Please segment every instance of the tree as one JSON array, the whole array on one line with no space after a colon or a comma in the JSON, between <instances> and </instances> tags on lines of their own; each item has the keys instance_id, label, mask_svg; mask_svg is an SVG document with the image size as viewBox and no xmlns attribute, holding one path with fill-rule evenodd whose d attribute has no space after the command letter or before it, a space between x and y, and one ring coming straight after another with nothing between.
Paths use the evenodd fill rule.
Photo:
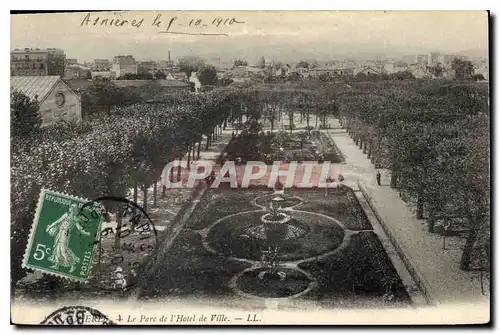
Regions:
<instances>
[{"instance_id":1,"label":"tree","mask_svg":"<svg viewBox=\"0 0 500 335\"><path fill-rule=\"evenodd\" d=\"M330 74L326 73L321 73L318 77L318 78L320 81L324 81L326 82L334 80L334 79Z\"/></svg>"},{"instance_id":2,"label":"tree","mask_svg":"<svg viewBox=\"0 0 500 335\"><path fill-rule=\"evenodd\" d=\"M467 60L464 60L459 58L455 58L453 61L451 66L454 71L455 69L455 75L456 79L463 80L471 80L474 75L474 66L472 62Z\"/></svg>"},{"instance_id":3,"label":"tree","mask_svg":"<svg viewBox=\"0 0 500 335\"><path fill-rule=\"evenodd\" d=\"M137 80L138 78L138 74L130 73L126 73L119 78L117 79L128 80Z\"/></svg>"},{"instance_id":4,"label":"tree","mask_svg":"<svg viewBox=\"0 0 500 335\"><path fill-rule=\"evenodd\" d=\"M256 67L257 66L259 68L264 69L266 65L266 62L264 57L261 57L257 63Z\"/></svg>"},{"instance_id":5,"label":"tree","mask_svg":"<svg viewBox=\"0 0 500 335\"><path fill-rule=\"evenodd\" d=\"M247 61L242 60L238 59L234 61L234 67L243 66L248 66L248 65Z\"/></svg>"},{"instance_id":6,"label":"tree","mask_svg":"<svg viewBox=\"0 0 500 335\"><path fill-rule=\"evenodd\" d=\"M219 80L218 79L218 84L221 86L227 86L234 82L234 80L230 78L226 77L224 77Z\"/></svg>"},{"instance_id":7,"label":"tree","mask_svg":"<svg viewBox=\"0 0 500 335\"><path fill-rule=\"evenodd\" d=\"M444 68L441 63L438 62L438 63L430 67L428 67L428 71L431 73L436 77L442 77L442 75L445 69Z\"/></svg>"},{"instance_id":8,"label":"tree","mask_svg":"<svg viewBox=\"0 0 500 335\"><path fill-rule=\"evenodd\" d=\"M291 81L298 81L302 79L302 75L297 72L292 72L287 76L286 80Z\"/></svg>"},{"instance_id":9,"label":"tree","mask_svg":"<svg viewBox=\"0 0 500 335\"><path fill-rule=\"evenodd\" d=\"M283 63L279 61L275 62L274 61L273 68L276 70L282 69L284 67L284 63Z\"/></svg>"},{"instance_id":10,"label":"tree","mask_svg":"<svg viewBox=\"0 0 500 335\"><path fill-rule=\"evenodd\" d=\"M127 97L122 89L118 88L115 84L108 79L99 79L95 78L88 89L88 93L93 97L88 100L95 103L94 108L90 109L91 113L103 111L106 114L110 114L115 106L123 104Z\"/></svg>"},{"instance_id":11,"label":"tree","mask_svg":"<svg viewBox=\"0 0 500 335\"><path fill-rule=\"evenodd\" d=\"M42 123L42 118L39 112L39 102L35 99L31 100L26 95L21 92L15 91L11 91L11 113L10 117L11 121L11 135L16 136L27 136L38 130Z\"/></svg>"},{"instance_id":12,"label":"tree","mask_svg":"<svg viewBox=\"0 0 500 335\"><path fill-rule=\"evenodd\" d=\"M204 65L204 61L198 57L184 57L179 60L178 64L180 71L184 72L189 77L190 77L192 72L196 72Z\"/></svg>"},{"instance_id":13,"label":"tree","mask_svg":"<svg viewBox=\"0 0 500 335\"><path fill-rule=\"evenodd\" d=\"M198 78L202 86L203 85L216 85L217 83L217 73L215 67L210 65L203 65L198 71Z\"/></svg>"},{"instance_id":14,"label":"tree","mask_svg":"<svg viewBox=\"0 0 500 335\"><path fill-rule=\"evenodd\" d=\"M305 61L301 61L296 64L296 68L309 68L309 63Z\"/></svg>"},{"instance_id":15,"label":"tree","mask_svg":"<svg viewBox=\"0 0 500 335\"><path fill-rule=\"evenodd\" d=\"M475 74L472 78L472 80L477 81L481 81L485 80L485 78L483 74Z\"/></svg>"},{"instance_id":16,"label":"tree","mask_svg":"<svg viewBox=\"0 0 500 335\"><path fill-rule=\"evenodd\" d=\"M392 80L393 79L400 80L414 80L415 78L411 71L409 70L405 70L403 71L399 71L391 75Z\"/></svg>"},{"instance_id":17,"label":"tree","mask_svg":"<svg viewBox=\"0 0 500 335\"><path fill-rule=\"evenodd\" d=\"M162 71L159 70L155 72L154 78L157 79L165 79L166 77L165 73Z\"/></svg>"}]
</instances>

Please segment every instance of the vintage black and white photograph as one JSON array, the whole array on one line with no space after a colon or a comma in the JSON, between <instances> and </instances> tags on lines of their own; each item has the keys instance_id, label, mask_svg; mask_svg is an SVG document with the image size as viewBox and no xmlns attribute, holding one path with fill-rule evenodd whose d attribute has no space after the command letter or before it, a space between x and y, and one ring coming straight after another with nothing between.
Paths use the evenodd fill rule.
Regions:
<instances>
[{"instance_id":1,"label":"vintage black and white photograph","mask_svg":"<svg viewBox=\"0 0 500 335\"><path fill-rule=\"evenodd\" d=\"M10 15L10 213L11 319L13 324L28 325L287 325L482 324L490 322L490 212L490 107L489 12L483 11L82 11L58 13L16 13Z\"/></svg>"}]
</instances>

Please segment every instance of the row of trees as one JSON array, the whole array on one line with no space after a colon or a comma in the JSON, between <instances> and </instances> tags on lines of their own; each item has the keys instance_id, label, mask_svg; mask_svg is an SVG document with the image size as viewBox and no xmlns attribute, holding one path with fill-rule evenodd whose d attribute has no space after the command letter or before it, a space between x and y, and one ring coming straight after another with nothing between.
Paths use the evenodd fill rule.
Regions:
<instances>
[{"instance_id":1,"label":"row of trees","mask_svg":"<svg viewBox=\"0 0 500 335\"><path fill-rule=\"evenodd\" d=\"M339 95L339 109L341 122L358 145L378 167L384 167L392 170L391 187L399 188L400 192L407 200L416 203L416 218L427 220L429 232L434 232L436 221L454 219L462 222L468 232L461 264L462 269L470 268L471 255L478 242L478 237L489 236L489 115L488 88L486 84L463 82L402 82L382 85L365 83L353 84L352 89ZM489 238L479 238L483 242Z\"/></svg>"},{"instance_id":2,"label":"row of trees","mask_svg":"<svg viewBox=\"0 0 500 335\"><path fill-rule=\"evenodd\" d=\"M193 95L188 92L179 92L166 97L163 102L151 104L141 103L125 106L102 103L103 111L78 124L60 124L40 129L41 120L38 111L38 105L19 92L13 92L11 96L11 167L12 273L14 282L21 278L24 272L20 267L21 261L40 190L44 187L90 199L105 195L125 196L127 191L132 188L135 202L138 192L143 192L144 207L147 203L149 186L154 186L153 202L156 203L158 181L165 165L172 160L185 158L190 162L199 153L201 145L209 145L229 119L237 118L242 107L235 97L238 93L226 94L222 92ZM203 134L208 139L202 144ZM100 89L109 89L106 85Z\"/></svg>"}]
</instances>

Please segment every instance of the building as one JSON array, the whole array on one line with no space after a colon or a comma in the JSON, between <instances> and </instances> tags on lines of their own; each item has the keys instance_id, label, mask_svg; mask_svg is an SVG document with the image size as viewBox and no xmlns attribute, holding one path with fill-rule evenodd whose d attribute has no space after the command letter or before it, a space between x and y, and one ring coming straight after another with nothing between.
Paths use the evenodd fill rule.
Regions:
<instances>
[{"instance_id":1,"label":"building","mask_svg":"<svg viewBox=\"0 0 500 335\"><path fill-rule=\"evenodd\" d=\"M79 64L76 64L72 65L67 65L65 68L65 74L64 79L91 79L91 75L90 68L84 66Z\"/></svg>"},{"instance_id":2,"label":"building","mask_svg":"<svg viewBox=\"0 0 500 335\"><path fill-rule=\"evenodd\" d=\"M107 59L94 59L92 63L91 68L92 70L97 72L108 71L110 70L112 65L110 61Z\"/></svg>"},{"instance_id":3,"label":"building","mask_svg":"<svg viewBox=\"0 0 500 335\"><path fill-rule=\"evenodd\" d=\"M406 62L402 61L396 61L394 62L385 64L383 71L384 73L391 74L403 71L409 70L408 64Z\"/></svg>"},{"instance_id":4,"label":"building","mask_svg":"<svg viewBox=\"0 0 500 335\"><path fill-rule=\"evenodd\" d=\"M176 91L190 91L192 86L188 83L175 80L162 79L153 81L158 84L162 87L165 92ZM147 84L153 82L150 80L113 80L113 83L119 87L141 87Z\"/></svg>"},{"instance_id":5,"label":"building","mask_svg":"<svg viewBox=\"0 0 500 335\"><path fill-rule=\"evenodd\" d=\"M62 81L60 76L12 76L10 81L11 83L11 91L17 91L21 92L30 98L38 100L40 107L39 111L42 117L42 126L50 125L62 120L70 122L76 122L82 120L81 107L81 102L80 98L67 84Z\"/></svg>"},{"instance_id":6,"label":"building","mask_svg":"<svg viewBox=\"0 0 500 335\"><path fill-rule=\"evenodd\" d=\"M181 81L185 82L189 81L189 78L185 72L167 72L166 75L166 79L173 80Z\"/></svg>"},{"instance_id":7,"label":"building","mask_svg":"<svg viewBox=\"0 0 500 335\"><path fill-rule=\"evenodd\" d=\"M489 64L487 63L482 63L484 64L479 64L475 69L475 74L478 75L484 75L482 76L486 79L484 80L489 80Z\"/></svg>"},{"instance_id":8,"label":"building","mask_svg":"<svg viewBox=\"0 0 500 335\"><path fill-rule=\"evenodd\" d=\"M440 55L440 53L429 53L427 66L432 66L436 65L439 61Z\"/></svg>"},{"instance_id":9,"label":"building","mask_svg":"<svg viewBox=\"0 0 500 335\"><path fill-rule=\"evenodd\" d=\"M190 77L189 78L189 82L195 83L194 84L195 92L199 92L201 88L202 85L197 76L197 74L196 72L192 72Z\"/></svg>"},{"instance_id":10,"label":"building","mask_svg":"<svg viewBox=\"0 0 500 335\"><path fill-rule=\"evenodd\" d=\"M92 79L96 78L100 78L102 79L106 78L108 79L112 79L114 78L114 74L110 71L91 71L91 77Z\"/></svg>"},{"instance_id":11,"label":"building","mask_svg":"<svg viewBox=\"0 0 500 335\"><path fill-rule=\"evenodd\" d=\"M154 74L158 71L159 68L157 63L154 61L141 61L137 63L137 72L140 73L148 73L153 75Z\"/></svg>"},{"instance_id":12,"label":"building","mask_svg":"<svg viewBox=\"0 0 500 335\"><path fill-rule=\"evenodd\" d=\"M353 76L354 72L354 68L350 68L344 67L342 68L334 68L332 69L332 73L334 76L338 76L343 77Z\"/></svg>"},{"instance_id":13,"label":"building","mask_svg":"<svg viewBox=\"0 0 500 335\"><path fill-rule=\"evenodd\" d=\"M427 70L427 67L423 66L414 66L410 68L410 70L413 76L417 79L428 79L432 78L432 74Z\"/></svg>"},{"instance_id":14,"label":"building","mask_svg":"<svg viewBox=\"0 0 500 335\"><path fill-rule=\"evenodd\" d=\"M402 58L403 62L404 62L411 65L411 64L415 64L418 63L417 58L417 56L413 55L404 55Z\"/></svg>"},{"instance_id":15,"label":"building","mask_svg":"<svg viewBox=\"0 0 500 335\"><path fill-rule=\"evenodd\" d=\"M169 71L173 71L171 70L175 67L174 66L171 62L164 60L160 60L162 61L157 62L157 67L158 71L160 71L164 73L166 73Z\"/></svg>"},{"instance_id":16,"label":"building","mask_svg":"<svg viewBox=\"0 0 500 335\"><path fill-rule=\"evenodd\" d=\"M125 55L127 56L115 56L111 69L111 72L115 73L114 74L115 78L119 78L125 75L126 74L133 74L137 75L138 71L138 68L137 63L134 58L130 55Z\"/></svg>"},{"instance_id":17,"label":"building","mask_svg":"<svg viewBox=\"0 0 500 335\"><path fill-rule=\"evenodd\" d=\"M54 48L42 49L37 49L25 48L23 49L15 49L11 51L11 76L50 76L55 75L64 76L65 72L66 56L63 50Z\"/></svg>"},{"instance_id":18,"label":"building","mask_svg":"<svg viewBox=\"0 0 500 335\"><path fill-rule=\"evenodd\" d=\"M447 67L451 65L455 57L454 55L446 54L442 56L442 64Z\"/></svg>"},{"instance_id":19,"label":"building","mask_svg":"<svg viewBox=\"0 0 500 335\"><path fill-rule=\"evenodd\" d=\"M428 64L429 55L420 54L415 57L415 62L413 64L424 66Z\"/></svg>"},{"instance_id":20,"label":"building","mask_svg":"<svg viewBox=\"0 0 500 335\"><path fill-rule=\"evenodd\" d=\"M363 74L368 76L373 75L379 75L382 73L378 70L372 68L372 67L366 66L368 67L365 67L356 73L356 75L360 74L363 75Z\"/></svg>"}]
</instances>

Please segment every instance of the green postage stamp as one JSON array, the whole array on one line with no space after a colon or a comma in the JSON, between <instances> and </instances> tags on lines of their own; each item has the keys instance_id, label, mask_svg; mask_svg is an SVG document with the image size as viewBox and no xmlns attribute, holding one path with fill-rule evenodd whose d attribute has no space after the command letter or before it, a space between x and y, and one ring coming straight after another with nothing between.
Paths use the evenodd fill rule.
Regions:
<instances>
[{"instance_id":1,"label":"green postage stamp","mask_svg":"<svg viewBox=\"0 0 500 335\"><path fill-rule=\"evenodd\" d=\"M96 242L100 229L102 215L98 204L88 205L89 201L84 199L48 190L42 188L23 261L23 267L40 271L54 275L80 281L87 281L91 274L92 263Z\"/></svg>"}]
</instances>

